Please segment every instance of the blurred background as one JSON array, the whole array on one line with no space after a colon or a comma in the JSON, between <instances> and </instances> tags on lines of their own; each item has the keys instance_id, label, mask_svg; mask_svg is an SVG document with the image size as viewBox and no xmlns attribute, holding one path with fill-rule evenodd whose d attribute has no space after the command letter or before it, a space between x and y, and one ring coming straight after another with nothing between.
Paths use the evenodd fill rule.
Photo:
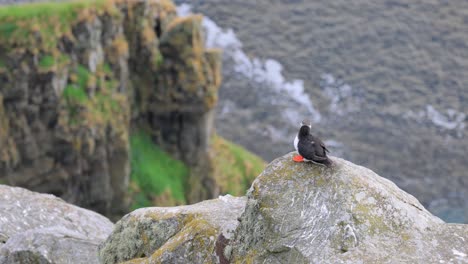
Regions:
<instances>
[{"instance_id":1,"label":"blurred background","mask_svg":"<svg viewBox=\"0 0 468 264\"><path fill-rule=\"evenodd\" d=\"M314 131L322 137L335 155L372 169L381 176L391 179L401 188L417 197L430 211L450 222L468 222L468 142L467 138L468 86L468 2L461 0L446 1L364 0L321 0L315 1L287 0L279 1L206 0L178 1L181 13L191 11L206 14L207 45L224 48L223 82L216 114L216 127L221 135L240 144L269 161L292 149L291 143L301 118L312 119Z\"/></svg>"},{"instance_id":2,"label":"blurred background","mask_svg":"<svg viewBox=\"0 0 468 264\"><path fill-rule=\"evenodd\" d=\"M111 10L58 2L26 8L1 7L0 20L0 183L21 186L37 191L52 193L66 200L116 218L131 209L152 205L165 206L191 203L225 194L242 195L268 162L293 150L293 141L301 120L308 118L313 122L313 131L325 141L333 156L341 157L368 168L389 179L414 196L431 212L448 222L468 223L468 117L468 0L378 0L316 0L195 0L191 1L175 0L175 5L165 0L151 7L121 4L122 17L102 16ZM19 1L0 1L5 6ZM200 12L204 17L192 16Z\"/></svg>"}]
</instances>

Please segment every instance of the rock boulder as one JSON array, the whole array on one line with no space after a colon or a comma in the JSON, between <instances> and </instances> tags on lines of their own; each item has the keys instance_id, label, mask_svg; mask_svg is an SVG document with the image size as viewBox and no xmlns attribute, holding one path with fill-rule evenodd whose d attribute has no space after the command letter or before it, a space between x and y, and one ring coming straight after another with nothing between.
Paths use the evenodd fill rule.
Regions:
<instances>
[{"instance_id":1,"label":"rock boulder","mask_svg":"<svg viewBox=\"0 0 468 264\"><path fill-rule=\"evenodd\" d=\"M98 263L97 250L99 244L103 242L112 230L113 224L105 217L91 211L71 205L52 195L35 193L22 188L0 185L0 264L30 263L53 264L68 263Z\"/></svg>"},{"instance_id":2,"label":"rock boulder","mask_svg":"<svg viewBox=\"0 0 468 264\"><path fill-rule=\"evenodd\" d=\"M116 226L113 233L103 245L99 255L103 263L180 263L468 263L468 225L445 223L430 213L411 195L403 191L390 181L379 176L370 170L338 158L333 158L334 165L330 168L308 163L293 163L291 153L273 161L254 182L248 192L246 205L245 198L224 197L190 206L170 208L150 208L137 210L123 218ZM234 233L222 231L235 229Z\"/></svg>"},{"instance_id":3,"label":"rock boulder","mask_svg":"<svg viewBox=\"0 0 468 264\"><path fill-rule=\"evenodd\" d=\"M377 175L368 169L338 158L333 158L334 164L331 169L308 163L293 163L291 153L273 161L254 182L248 193L248 201L232 244L233 249L231 259L236 263L433 263L468 263L468 225L454 224L447 224L427 211L414 197L398 188L394 183Z\"/></svg>"},{"instance_id":4,"label":"rock boulder","mask_svg":"<svg viewBox=\"0 0 468 264\"><path fill-rule=\"evenodd\" d=\"M192 205L168 208L156 207L139 209L127 215L117 223L113 232L101 247L100 254L100 261L105 264L116 263L213 263L228 263L223 253L227 242L232 236L238 224L237 218L241 215L246 203L246 198L238 198L227 195L213 200L206 201Z\"/></svg>"}]
</instances>

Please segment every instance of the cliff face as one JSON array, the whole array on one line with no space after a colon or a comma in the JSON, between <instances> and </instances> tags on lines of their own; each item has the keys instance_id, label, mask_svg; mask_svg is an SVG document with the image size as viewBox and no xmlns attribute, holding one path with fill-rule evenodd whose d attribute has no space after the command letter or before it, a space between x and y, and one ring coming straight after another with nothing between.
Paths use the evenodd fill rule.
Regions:
<instances>
[{"instance_id":1,"label":"cliff face","mask_svg":"<svg viewBox=\"0 0 468 264\"><path fill-rule=\"evenodd\" d=\"M144 129L152 136L152 140L175 157L185 162L190 169L190 181L209 183L190 188L189 202L212 197L216 183L212 180L211 165L208 151L213 129L212 111L217 99L217 89L220 84L220 51L207 51L204 47L199 15L181 19L176 17L175 8L170 1L148 1L116 1L49 3L4 7L0 13L0 180L12 185L22 186L35 191L52 193L78 205L109 215L118 214L125 210L129 176L129 135L135 129Z\"/></svg>"}]
</instances>

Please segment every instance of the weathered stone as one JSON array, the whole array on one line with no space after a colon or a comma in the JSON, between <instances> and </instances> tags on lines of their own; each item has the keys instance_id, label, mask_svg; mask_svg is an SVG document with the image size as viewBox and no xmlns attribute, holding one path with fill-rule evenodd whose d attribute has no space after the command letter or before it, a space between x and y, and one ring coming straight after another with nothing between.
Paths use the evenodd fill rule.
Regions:
<instances>
[{"instance_id":1,"label":"weathered stone","mask_svg":"<svg viewBox=\"0 0 468 264\"><path fill-rule=\"evenodd\" d=\"M91 211L68 204L52 195L35 193L22 188L0 185L0 263L48 263L98 263L97 250L100 243L104 241L111 232L113 225L107 218Z\"/></svg>"},{"instance_id":2,"label":"weathered stone","mask_svg":"<svg viewBox=\"0 0 468 264\"><path fill-rule=\"evenodd\" d=\"M293 152L273 161L254 182L248 193L248 201L232 244L233 250L231 260L235 263L450 263L468 263L468 225L447 224L431 214L412 196L399 189L396 185L365 168L338 158L333 158L334 165L331 169L310 163L294 163L292 160Z\"/></svg>"},{"instance_id":3,"label":"weathered stone","mask_svg":"<svg viewBox=\"0 0 468 264\"><path fill-rule=\"evenodd\" d=\"M194 205L166 208L158 208L158 207L139 209L127 215L117 223L113 232L101 247L100 252L100 259L103 264L125 262L130 263L219 263L219 259L225 257L216 253L223 252L225 244L219 241L224 240L229 240L238 223L237 219L240 215L245 206L245 198L238 198L227 195L217 199L205 201Z\"/></svg>"},{"instance_id":4,"label":"weathered stone","mask_svg":"<svg viewBox=\"0 0 468 264\"><path fill-rule=\"evenodd\" d=\"M338 158L333 158L334 165L330 168L308 163L293 163L291 153L273 161L254 182L248 193L248 199L227 196L193 205L169 208L148 208L138 210L124 217L116 226L112 234L101 247L100 258L103 263L234 263L468 263L468 225L447 224L427 211L414 197L399 189L396 185L367 169Z\"/></svg>"}]
</instances>

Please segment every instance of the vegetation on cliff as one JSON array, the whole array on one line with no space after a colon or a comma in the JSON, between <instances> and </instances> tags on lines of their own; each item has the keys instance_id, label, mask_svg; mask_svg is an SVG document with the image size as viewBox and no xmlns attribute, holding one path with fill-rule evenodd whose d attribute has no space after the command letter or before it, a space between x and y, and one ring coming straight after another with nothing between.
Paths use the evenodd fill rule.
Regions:
<instances>
[{"instance_id":1,"label":"vegetation on cliff","mask_svg":"<svg viewBox=\"0 0 468 264\"><path fill-rule=\"evenodd\" d=\"M130 139L131 147L131 192L133 199L132 209L156 205L161 206L186 204L184 193L185 182L188 175L188 168L180 161L173 158L154 143L146 131L141 130L131 135Z\"/></svg>"},{"instance_id":2,"label":"vegetation on cliff","mask_svg":"<svg viewBox=\"0 0 468 264\"><path fill-rule=\"evenodd\" d=\"M99 15L104 15L119 16L121 14L112 1L97 0L99 1L73 1L48 3L46 2L25 4L5 6L0 9L0 41L5 48L5 44L18 51L23 50L28 50L34 54L43 53L49 53L49 61L53 61L52 58L56 59L62 54L59 50L59 43L62 37L67 37L73 40L74 36L72 31L74 26L78 23L85 21L89 21Z\"/></svg>"},{"instance_id":3,"label":"vegetation on cliff","mask_svg":"<svg viewBox=\"0 0 468 264\"><path fill-rule=\"evenodd\" d=\"M190 171L185 164L180 161L175 159L163 150L152 141L150 136L145 130L141 130L134 133L130 136L131 150L131 174L130 191L132 199L132 209L151 206L161 206L182 205L187 203L185 193L190 186L187 186L187 178ZM265 162L257 156L246 150L242 147L228 141L218 136L214 136L212 142L212 148L211 152L214 172L213 173L215 179L220 189L219 194L229 194L237 196L243 196L252 182L261 172L265 166Z\"/></svg>"},{"instance_id":4,"label":"vegetation on cliff","mask_svg":"<svg viewBox=\"0 0 468 264\"><path fill-rule=\"evenodd\" d=\"M109 0L25 4L0 8L0 125L0 178L9 184L52 193L67 200L110 216L125 213L129 189L133 208L152 205L173 205L196 202L222 193L243 194L252 180L262 169L263 161L219 138L213 138L213 109L217 101L217 93L221 80L221 51L205 49L201 24L202 17L198 15L185 18L177 18L175 7L170 1L162 0L143 1ZM131 175L131 187L127 186Z\"/></svg>"},{"instance_id":5,"label":"vegetation on cliff","mask_svg":"<svg viewBox=\"0 0 468 264\"><path fill-rule=\"evenodd\" d=\"M212 151L214 172L214 176L219 184L221 194L230 194L236 196L243 196L255 178L262 172L266 165L264 161L254 154L248 151L244 148L225 139L219 136L214 136L212 143Z\"/></svg>"}]
</instances>

